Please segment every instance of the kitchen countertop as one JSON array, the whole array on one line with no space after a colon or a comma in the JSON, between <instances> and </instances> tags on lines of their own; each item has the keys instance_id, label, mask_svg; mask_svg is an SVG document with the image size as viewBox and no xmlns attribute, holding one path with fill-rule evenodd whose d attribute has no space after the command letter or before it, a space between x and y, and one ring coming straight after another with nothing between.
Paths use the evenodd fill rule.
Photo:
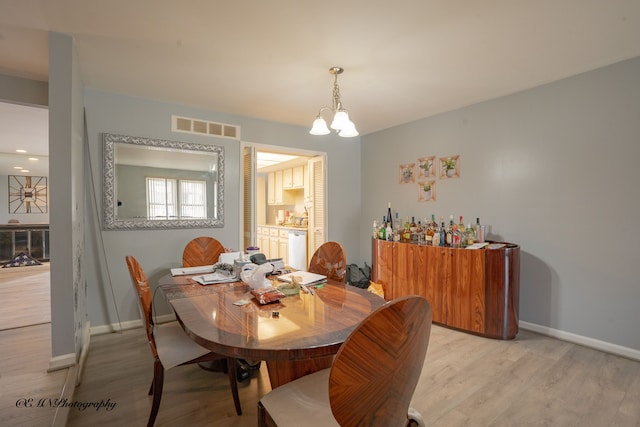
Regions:
<instances>
[{"instance_id":1,"label":"kitchen countertop","mask_svg":"<svg viewBox=\"0 0 640 427\"><path fill-rule=\"evenodd\" d=\"M306 231L308 227L306 226L298 226L291 224L276 225L266 224L261 224L263 225L258 225L258 227L266 227L284 229L300 230L304 230Z\"/></svg>"}]
</instances>

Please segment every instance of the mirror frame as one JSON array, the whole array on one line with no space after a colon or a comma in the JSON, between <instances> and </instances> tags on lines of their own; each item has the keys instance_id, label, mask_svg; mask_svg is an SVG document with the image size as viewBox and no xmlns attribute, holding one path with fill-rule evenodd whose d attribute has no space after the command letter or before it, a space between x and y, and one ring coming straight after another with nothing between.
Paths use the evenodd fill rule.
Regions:
<instances>
[{"instance_id":1,"label":"mirror frame","mask_svg":"<svg viewBox=\"0 0 640 427\"><path fill-rule=\"evenodd\" d=\"M224 148L220 146L181 142L158 139L103 133L103 145L103 221L104 229L109 230L169 229L224 227ZM216 153L218 157L217 192L217 201L216 218L199 219L155 220L142 219L138 220L126 219L118 219L116 213L117 199L115 185L115 144L128 144L166 148L171 149L190 150L196 152Z\"/></svg>"}]
</instances>

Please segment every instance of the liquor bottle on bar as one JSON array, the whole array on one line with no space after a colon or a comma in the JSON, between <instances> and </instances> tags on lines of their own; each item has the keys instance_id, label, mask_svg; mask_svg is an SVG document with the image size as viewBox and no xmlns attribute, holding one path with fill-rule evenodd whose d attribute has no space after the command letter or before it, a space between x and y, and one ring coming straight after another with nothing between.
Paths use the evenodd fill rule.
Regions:
<instances>
[{"instance_id":1,"label":"liquor bottle on bar","mask_svg":"<svg viewBox=\"0 0 640 427\"><path fill-rule=\"evenodd\" d=\"M438 246L434 242L435 231L433 222L432 222L428 224L425 235L425 241L427 245L432 245ZM439 241L439 235L438 237L438 243Z\"/></svg>"},{"instance_id":2,"label":"liquor bottle on bar","mask_svg":"<svg viewBox=\"0 0 640 427\"><path fill-rule=\"evenodd\" d=\"M451 247L453 244L453 227L454 229L453 215L450 215L450 221L448 226L446 230L445 239L445 245Z\"/></svg>"},{"instance_id":3,"label":"liquor bottle on bar","mask_svg":"<svg viewBox=\"0 0 640 427\"><path fill-rule=\"evenodd\" d=\"M465 228L463 221L463 217L462 215L459 217L458 230L461 234L464 234L466 229Z\"/></svg>"},{"instance_id":4,"label":"liquor bottle on bar","mask_svg":"<svg viewBox=\"0 0 640 427\"><path fill-rule=\"evenodd\" d=\"M446 246L446 236L447 232L446 231L445 222L443 221L441 222L440 233L440 246Z\"/></svg>"},{"instance_id":5,"label":"liquor bottle on bar","mask_svg":"<svg viewBox=\"0 0 640 427\"><path fill-rule=\"evenodd\" d=\"M483 243L485 238L484 233L484 226L481 226L479 218L476 218L476 242Z\"/></svg>"},{"instance_id":6,"label":"liquor bottle on bar","mask_svg":"<svg viewBox=\"0 0 640 427\"><path fill-rule=\"evenodd\" d=\"M386 240L386 216L383 216L383 219L382 224L379 231L379 239L382 240Z\"/></svg>"},{"instance_id":7,"label":"liquor bottle on bar","mask_svg":"<svg viewBox=\"0 0 640 427\"><path fill-rule=\"evenodd\" d=\"M476 234L475 230L471 225L471 223L469 223L466 230L466 243L465 247L473 244L476 242L475 239Z\"/></svg>"},{"instance_id":8,"label":"liquor bottle on bar","mask_svg":"<svg viewBox=\"0 0 640 427\"><path fill-rule=\"evenodd\" d=\"M450 225L450 229L448 231L448 237L449 246L453 248L458 247L459 239L458 241L459 237L457 230L457 224L452 224L454 225Z\"/></svg>"},{"instance_id":9,"label":"liquor bottle on bar","mask_svg":"<svg viewBox=\"0 0 640 427\"><path fill-rule=\"evenodd\" d=\"M405 220L403 234L401 241L408 243L411 241L410 228L410 224L408 217L409 219L408 215Z\"/></svg>"},{"instance_id":10,"label":"liquor bottle on bar","mask_svg":"<svg viewBox=\"0 0 640 427\"><path fill-rule=\"evenodd\" d=\"M392 203L388 202L388 206L387 219L390 223L391 228L393 229L393 221L391 209L391 204Z\"/></svg>"},{"instance_id":11,"label":"liquor bottle on bar","mask_svg":"<svg viewBox=\"0 0 640 427\"><path fill-rule=\"evenodd\" d=\"M412 216L412 219L410 225L410 242L415 243L417 242L417 225L415 221L415 217Z\"/></svg>"},{"instance_id":12,"label":"liquor bottle on bar","mask_svg":"<svg viewBox=\"0 0 640 427\"><path fill-rule=\"evenodd\" d=\"M395 212L394 233L394 241L399 242L401 239L401 222L399 219L399 215L397 211Z\"/></svg>"},{"instance_id":13,"label":"liquor bottle on bar","mask_svg":"<svg viewBox=\"0 0 640 427\"><path fill-rule=\"evenodd\" d=\"M377 223L377 222L374 218L373 223L373 232L372 234L374 239L377 239L379 236L379 231Z\"/></svg>"},{"instance_id":14,"label":"liquor bottle on bar","mask_svg":"<svg viewBox=\"0 0 640 427\"><path fill-rule=\"evenodd\" d=\"M385 232L386 234L386 240L389 241L393 241L394 239L394 235L393 230L391 226L391 222L389 221L387 221Z\"/></svg>"},{"instance_id":15,"label":"liquor bottle on bar","mask_svg":"<svg viewBox=\"0 0 640 427\"><path fill-rule=\"evenodd\" d=\"M432 246L441 246L441 241L440 239L441 235L440 231L440 227L435 222L435 227L433 228L433 232L432 243L431 241Z\"/></svg>"}]
</instances>

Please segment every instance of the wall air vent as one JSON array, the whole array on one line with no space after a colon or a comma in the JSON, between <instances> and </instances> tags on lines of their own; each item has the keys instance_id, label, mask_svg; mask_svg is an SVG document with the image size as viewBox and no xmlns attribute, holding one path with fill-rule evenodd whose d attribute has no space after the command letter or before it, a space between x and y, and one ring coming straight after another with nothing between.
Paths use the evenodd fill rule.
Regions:
<instances>
[{"instance_id":1,"label":"wall air vent","mask_svg":"<svg viewBox=\"0 0 640 427\"><path fill-rule=\"evenodd\" d=\"M213 122L197 119L172 115L172 132L181 132L216 137L220 137L240 140L240 127L235 125Z\"/></svg>"}]
</instances>

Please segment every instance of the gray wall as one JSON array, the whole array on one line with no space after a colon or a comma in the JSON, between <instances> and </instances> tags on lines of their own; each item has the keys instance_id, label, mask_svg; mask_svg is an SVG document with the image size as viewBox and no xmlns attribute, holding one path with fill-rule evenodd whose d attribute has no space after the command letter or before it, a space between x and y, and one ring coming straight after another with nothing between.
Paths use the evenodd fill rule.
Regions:
<instances>
[{"instance_id":1,"label":"gray wall","mask_svg":"<svg viewBox=\"0 0 640 427\"><path fill-rule=\"evenodd\" d=\"M76 362L83 344L83 330L87 319L86 306L86 286L83 266L84 248L85 185L84 164L84 130L82 88L74 40L69 36L57 33L49 33L49 149L50 191L49 196L50 218L51 266L51 293L52 319L51 324L53 365L72 364ZM55 358L63 358L59 363Z\"/></svg>"},{"instance_id":2,"label":"gray wall","mask_svg":"<svg viewBox=\"0 0 640 427\"><path fill-rule=\"evenodd\" d=\"M9 102L13 102L25 105L48 106L48 83L46 82L5 75L0 74L0 99Z\"/></svg>"},{"instance_id":3,"label":"gray wall","mask_svg":"<svg viewBox=\"0 0 640 427\"><path fill-rule=\"evenodd\" d=\"M491 226L492 237L521 245L521 274L520 317L522 321L640 351L640 284L637 271L640 260L635 244L640 241L638 184L640 176L640 57L530 90L475 105L362 137L362 191L361 254L370 258L371 222L386 213L388 200L401 214L419 217L463 215L466 223L480 216L481 222ZM459 179L437 180L437 202L418 203L416 185L398 185L398 166L428 155L444 156L461 155L461 175Z\"/></svg>"},{"instance_id":4,"label":"gray wall","mask_svg":"<svg viewBox=\"0 0 640 427\"><path fill-rule=\"evenodd\" d=\"M95 327L118 323L118 314L121 322L139 319L137 304L124 259L125 255L134 255L145 270L152 284L170 268L180 266L183 248L190 239L203 235L209 235L218 239L227 247L240 249L240 190L241 162L240 141L170 132L171 114L239 125L243 141L260 144L289 147L327 153L327 188L330 196L327 205L329 218L328 239L342 241L349 259L357 259L359 255L359 229L352 225L360 220L360 138L346 139L333 135L319 138L308 135L308 129L195 108L136 98L85 88L84 96L93 182L96 203L89 204L86 217L87 235L88 308L91 326ZM223 146L225 150L225 208L223 228L170 230L105 231L100 229L102 202L102 132ZM160 314L169 312L158 297ZM88 194L93 201L94 194Z\"/></svg>"}]
</instances>

